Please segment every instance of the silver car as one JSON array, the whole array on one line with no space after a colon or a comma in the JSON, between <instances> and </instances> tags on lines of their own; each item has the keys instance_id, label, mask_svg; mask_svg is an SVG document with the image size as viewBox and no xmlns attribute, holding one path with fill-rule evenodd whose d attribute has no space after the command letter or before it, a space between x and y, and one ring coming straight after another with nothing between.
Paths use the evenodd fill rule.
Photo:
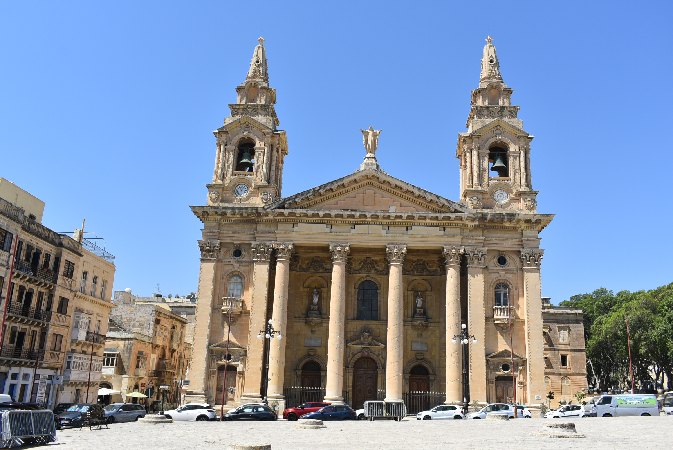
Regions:
<instances>
[{"instance_id":1,"label":"silver car","mask_svg":"<svg viewBox=\"0 0 673 450\"><path fill-rule=\"evenodd\" d=\"M129 403L114 403L104 407L104 412L107 423L126 422L135 421L145 416L146 412L142 405Z\"/></svg>"}]
</instances>

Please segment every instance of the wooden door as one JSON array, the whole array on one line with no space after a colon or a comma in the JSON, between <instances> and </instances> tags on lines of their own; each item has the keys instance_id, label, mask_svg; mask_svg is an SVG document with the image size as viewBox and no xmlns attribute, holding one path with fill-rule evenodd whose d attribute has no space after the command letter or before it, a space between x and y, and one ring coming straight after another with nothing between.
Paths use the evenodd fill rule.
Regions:
<instances>
[{"instance_id":1,"label":"wooden door","mask_svg":"<svg viewBox=\"0 0 673 450\"><path fill-rule=\"evenodd\" d=\"M513 399L513 382L511 377L497 377L495 382L496 394L496 398L495 402L500 403L510 403Z\"/></svg>"},{"instance_id":2,"label":"wooden door","mask_svg":"<svg viewBox=\"0 0 673 450\"><path fill-rule=\"evenodd\" d=\"M370 400L377 400L377 378L378 374L376 362L372 359L368 357L362 357L355 362L353 372L352 395L351 407L354 409L362 408L365 401Z\"/></svg>"},{"instance_id":3,"label":"wooden door","mask_svg":"<svg viewBox=\"0 0 673 450\"><path fill-rule=\"evenodd\" d=\"M430 409L433 405L430 404L430 398L429 394L430 386L430 381L428 369L421 365L415 365L410 371L409 378L408 409L411 413L423 411Z\"/></svg>"}]
</instances>

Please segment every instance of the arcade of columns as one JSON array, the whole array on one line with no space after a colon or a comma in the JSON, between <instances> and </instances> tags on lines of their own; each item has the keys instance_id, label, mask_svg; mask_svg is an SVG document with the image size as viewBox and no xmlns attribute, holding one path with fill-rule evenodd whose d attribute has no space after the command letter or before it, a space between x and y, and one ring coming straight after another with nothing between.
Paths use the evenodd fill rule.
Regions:
<instances>
[{"instance_id":1,"label":"arcade of columns","mask_svg":"<svg viewBox=\"0 0 673 450\"><path fill-rule=\"evenodd\" d=\"M470 400L481 402L487 402L486 363L485 352L486 322L484 278L486 250L481 248L464 248L446 245L443 249L446 268L446 387L446 403L461 403L463 395L461 375L462 371L461 346L451 342L452 337L459 334L461 327L460 278L460 263L462 254L466 255L468 275L467 292L468 298L467 325L470 334L476 336L476 342L470 345L469 360L469 378ZM264 329L266 318L266 306L272 252L276 249L276 265L271 323L284 335L287 327L289 276L289 263L293 248L293 243L253 243L252 247L254 264L253 273L254 281L250 314L245 389L240 402L261 401L264 339L256 339L257 331ZM346 306L346 263L350 250L349 243L332 243L329 247L332 261L327 352L326 389L325 402L343 403ZM402 266L407 250L406 244L388 244L386 248L389 271L388 307L385 378L385 401L401 401L403 392L403 291ZM523 294L526 334L542 333L540 286L540 264L543 250L532 248L522 250L524 290ZM541 385L544 374L541 339L531 339L526 338L526 397L529 403L540 402ZM282 401L285 369L285 351L286 339L279 340L271 339L267 395L269 401Z\"/></svg>"}]
</instances>

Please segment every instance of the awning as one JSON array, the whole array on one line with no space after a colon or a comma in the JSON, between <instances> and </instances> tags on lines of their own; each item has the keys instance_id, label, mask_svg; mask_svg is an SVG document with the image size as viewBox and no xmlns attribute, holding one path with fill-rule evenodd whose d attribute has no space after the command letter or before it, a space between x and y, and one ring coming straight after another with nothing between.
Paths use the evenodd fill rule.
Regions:
<instances>
[{"instance_id":1,"label":"awning","mask_svg":"<svg viewBox=\"0 0 673 450\"><path fill-rule=\"evenodd\" d=\"M116 394L120 394L120 391L113 390L108 388L100 388L97 395L100 396L112 395Z\"/></svg>"}]
</instances>

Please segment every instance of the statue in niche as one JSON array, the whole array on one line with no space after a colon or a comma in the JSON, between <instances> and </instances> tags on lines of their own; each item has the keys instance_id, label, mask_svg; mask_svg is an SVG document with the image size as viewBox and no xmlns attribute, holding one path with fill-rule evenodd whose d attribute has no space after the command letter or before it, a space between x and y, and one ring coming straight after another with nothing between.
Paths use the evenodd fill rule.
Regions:
<instances>
[{"instance_id":1,"label":"statue in niche","mask_svg":"<svg viewBox=\"0 0 673 450\"><path fill-rule=\"evenodd\" d=\"M313 289L311 304L310 303L309 314L307 314L311 317L318 317L321 315L319 309L320 291L317 287Z\"/></svg>"},{"instance_id":2,"label":"statue in niche","mask_svg":"<svg viewBox=\"0 0 673 450\"><path fill-rule=\"evenodd\" d=\"M417 292L415 301L416 305L416 311L414 315L416 317L424 317L425 313L423 304L424 300L422 296L421 292Z\"/></svg>"}]
</instances>

